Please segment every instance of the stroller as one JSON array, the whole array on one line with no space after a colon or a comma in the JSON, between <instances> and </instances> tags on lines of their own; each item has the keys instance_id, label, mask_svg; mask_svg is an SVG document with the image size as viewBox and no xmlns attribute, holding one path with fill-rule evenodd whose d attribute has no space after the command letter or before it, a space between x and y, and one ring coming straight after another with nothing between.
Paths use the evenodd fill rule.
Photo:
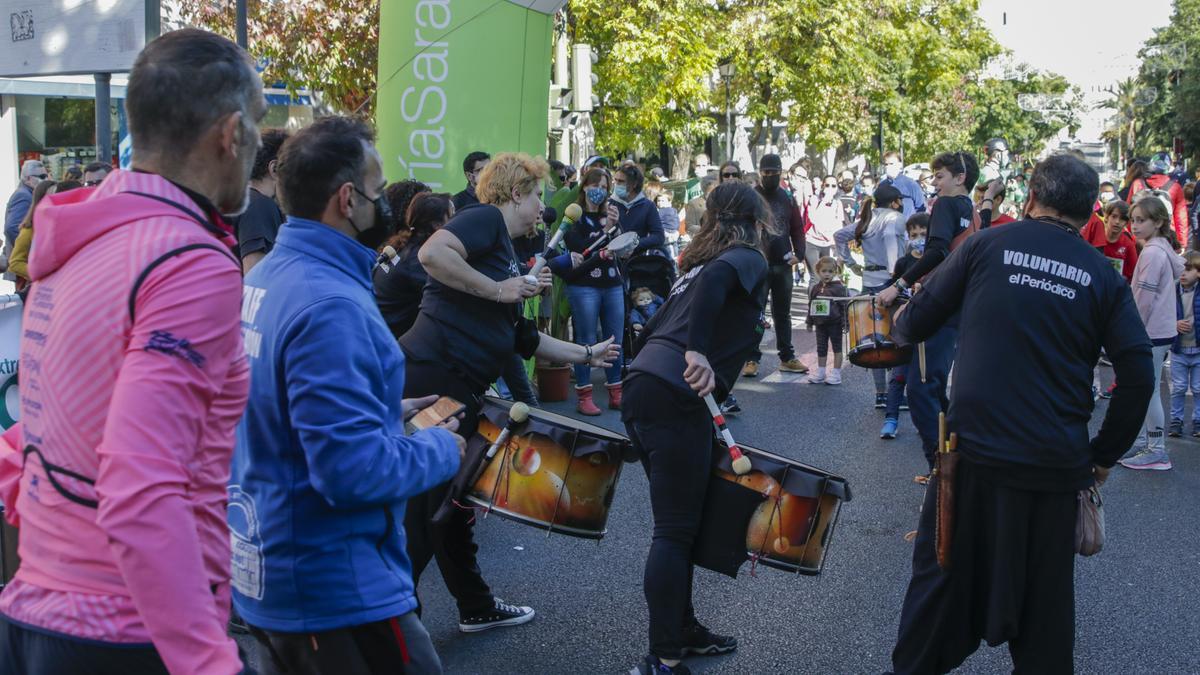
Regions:
<instances>
[{"instance_id":1,"label":"stroller","mask_svg":"<svg viewBox=\"0 0 1200 675\"><path fill-rule=\"evenodd\" d=\"M623 341L623 351L627 364L636 356L639 345L630 323L630 313L634 305L632 294L635 289L645 287L661 298L667 298L676 278L675 262L661 250L654 249L637 253L624 264L625 294L625 333Z\"/></svg>"}]
</instances>

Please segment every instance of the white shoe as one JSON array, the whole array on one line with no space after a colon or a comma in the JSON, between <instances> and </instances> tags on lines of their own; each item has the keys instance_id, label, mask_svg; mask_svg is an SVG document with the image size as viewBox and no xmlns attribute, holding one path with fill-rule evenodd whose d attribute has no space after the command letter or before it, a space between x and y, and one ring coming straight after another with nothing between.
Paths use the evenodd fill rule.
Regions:
<instances>
[{"instance_id":1,"label":"white shoe","mask_svg":"<svg viewBox=\"0 0 1200 675\"><path fill-rule=\"evenodd\" d=\"M823 374L811 374L805 379L806 383L811 384L820 384L826 382L826 376Z\"/></svg>"},{"instance_id":2,"label":"white shoe","mask_svg":"<svg viewBox=\"0 0 1200 675\"><path fill-rule=\"evenodd\" d=\"M825 384L830 385L840 385L842 382L842 378L840 369L830 370L825 380Z\"/></svg>"}]
</instances>

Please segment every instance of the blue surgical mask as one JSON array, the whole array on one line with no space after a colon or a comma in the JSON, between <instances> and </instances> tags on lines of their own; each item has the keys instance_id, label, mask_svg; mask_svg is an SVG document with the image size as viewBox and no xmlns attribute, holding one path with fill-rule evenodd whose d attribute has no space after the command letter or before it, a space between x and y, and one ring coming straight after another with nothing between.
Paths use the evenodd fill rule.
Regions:
<instances>
[{"instance_id":1,"label":"blue surgical mask","mask_svg":"<svg viewBox=\"0 0 1200 675\"><path fill-rule=\"evenodd\" d=\"M624 200L628 197L628 189L626 185L622 184L614 185L613 193L615 197L619 199Z\"/></svg>"},{"instance_id":2,"label":"blue surgical mask","mask_svg":"<svg viewBox=\"0 0 1200 675\"><path fill-rule=\"evenodd\" d=\"M593 204L600 205L604 203L608 197L608 193L606 189L599 187L590 187L586 189L585 194L586 198Z\"/></svg>"},{"instance_id":3,"label":"blue surgical mask","mask_svg":"<svg viewBox=\"0 0 1200 675\"><path fill-rule=\"evenodd\" d=\"M923 254L926 243L926 237L918 237L910 240L909 245L912 251Z\"/></svg>"}]
</instances>

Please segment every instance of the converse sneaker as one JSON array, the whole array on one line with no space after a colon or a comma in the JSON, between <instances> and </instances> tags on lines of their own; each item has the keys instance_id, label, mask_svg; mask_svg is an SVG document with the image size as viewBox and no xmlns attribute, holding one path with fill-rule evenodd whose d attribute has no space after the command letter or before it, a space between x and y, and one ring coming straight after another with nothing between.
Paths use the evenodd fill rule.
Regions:
<instances>
[{"instance_id":1,"label":"converse sneaker","mask_svg":"<svg viewBox=\"0 0 1200 675\"><path fill-rule=\"evenodd\" d=\"M723 654L735 651L738 645L736 637L719 635L698 623L692 627L684 630L683 643L684 654L709 655Z\"/></svg>"},{"instance_id":2,"label":"converse sneaker","mask_svg":"<svg viewBox=\"0 0 1200 675\"><path fill-rule=\"evenodd\" d=\"M721 412L726 415L731 415L739 413L743 410L738 403L737 399L731 394L729 394L725 401L720 406Z\"/></svg>"},{"instance_id":3,"label":"converse sneaker","mask_svg":"<svg viewBox=\"0 0 1200 675\"><path fill-rule=\"evenodd\" d=\"M1182 420L1171 420L1168 430L1168 436L1175 438L1181 437L1183 433L1183 424Z\"/></svg>"},{"instance_id":4,"label":"converse sneaker","mask_svg":"<svg viewBox=\"0 0 1200 675\"><path fill-rule=\"evenodd\" d=\"M666 675L672 674L679 675L691 675L691 671L681 662L673 666L666 666L656 657L652 655L647 655L633 668L629 671L629 675L655 675L653 674Z\"/></svg>"},{"instance_id":5,"label":"converse sneaker","mask_svg":"<svg viewBox=\"0 0 1200 675\"><path fill-rule=\"evenodd\" d=\"M887 400L887 393L877 393L875 399L875 409L882 409L886 408Z\"/></svg>"},{"instance_id":6,"label":"converse sneaker","mask_svg":"<svg viewBox=\"0 0 1200 675\"><path fill-rule=\"evenodd\" d=\"M508 604L498 598L494 598L494 608L473 615L460 617L459 630L466 633L479 632L496 627L520 625L531 621L535 615L535 611L529 607Z\"/></svg>"}]
</instances>

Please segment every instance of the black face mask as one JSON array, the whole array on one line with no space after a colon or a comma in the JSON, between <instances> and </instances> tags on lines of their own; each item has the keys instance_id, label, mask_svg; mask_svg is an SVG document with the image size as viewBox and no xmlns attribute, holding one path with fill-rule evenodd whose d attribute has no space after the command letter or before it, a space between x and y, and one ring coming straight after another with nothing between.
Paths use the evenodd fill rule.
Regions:
<instances>
[{"instance_id":1,"label":"black face mask","mask_svg":"<svg viewBox=\"0 0 1200 675\"><path fill-rule=\"evenodd\" d=\"M773 192L779 188L781 181L781 175L768 176L764 175L759 178L764 191Z\"/></svg>"},{"instance_id":2,"label":"black face mask","mask_svg":"<svg viewBox=\"0 0 1200 675\"><path fill-rule=\"evenodd\" d=\"M374 251L396 232L396 227L390 205L386 198L382 195L372 200L355 185L355 191L364 198L373 203L374 207L374 223L370 228L360 229L352 219L348 219L357 232L355 239L360 243Z\"/></svg>"}]
</instances>

